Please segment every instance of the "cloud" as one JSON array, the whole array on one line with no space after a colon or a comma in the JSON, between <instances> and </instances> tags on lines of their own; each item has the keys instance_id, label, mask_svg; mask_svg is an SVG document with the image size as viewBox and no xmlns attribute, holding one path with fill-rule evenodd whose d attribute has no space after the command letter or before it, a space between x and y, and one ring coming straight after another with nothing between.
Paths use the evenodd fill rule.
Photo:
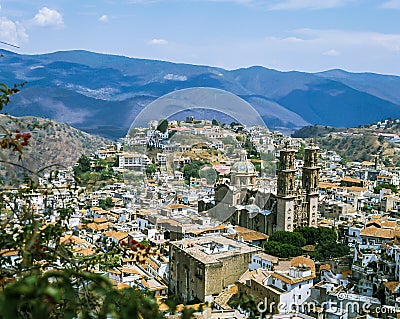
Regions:
<instances>
[{"instance_id":1,"label":"cloud","mask_svg":"<svg viewBox=\"0 0 400 319\"><path fill-rule=\"evenodd\" d=\"M331 8L340 7L352 2L352 0L322 0L324 1L318 0L287 0L283 1L275 1L275 3L267 5L268 10L289 10L310 9L327 9Z\"/></svg>"},{"instance_id":2,"label":"cloud","mask_svg":"<svg viewBox=\"0 0 400 319\"><path fill-rule=\"evenodd\" d=\"M7 42L14 45L18 45L28 39L28 34L27 34L25 29L19 22L15 22L5 17L1 17L0 20L0 39L5 42Z\"/></svg>"},{"instance_id":3,"label":"cloud","mask_svg":"<svg viewBox=\"0 0 400 319\"><path fill-rule=\"evenodd\" d=\"M358 1L356 0L188 0L194 2L224 2L253 7L265 8L269 10L290 10L313 9L315 10L320 9L327 9L345 6L346 5ZM129 3L134 4L149 4L161 2L167 2L171 0L130 0ZM176 1L187 2L187 0L174 0ZM392 0L393 2L397 2L399 0Z\"/></svg>"},{"instance_id":4,"label":"cloud","mask_svg":"<svg viewBox=\"0 0 400 319\"><path fill-rule=\"evenodd\" d=\"M33 23L38 26L48 27L46 26L55 27L62 27L64 24L63 18L61 14L56 10L50 9L46 7L42 7L38 12L33 19Z\"/></svg>"},{"instance_id":5,"label":"cloud","mask_svg":"<svg viewBox=\"0 0 400 319\"><path fill-rule=\"evenodd\" d=\"M166 74L163 78L167 80L178 81L185 81L187 80L187 76L183 75L171 74Z\"/></svg>"},{"instance_id":6,"label":"cloud","mask_svg":"<svg viewBox=\"0 0 400 319\"><path fill-rule=\"evenodd\" d=\"M149 41L149 44L156 45L164 45L168 44L168 41L164 39L153 39Z\"/></svg>"},{"instance_id":7,"label":"cloud","mask_svg":"<svg viewBox=\"0 0 400 319\"><path fill-rule=\"evenodd\" d=\"M103 15L98 19L100 22L107 23L109 22L109 17L107 15Z\"/></svg>"},{"instance_id":8,"label":"cloud","mask_svg":"<svg viewBox=\"0 0 400 319\"><path fill-rule=\"evenodd\" d=\"M336 50L332 49L329 50L323 53L323 55L330 56L339 56L340 54L341 53Z\"/></svg>"},{"instance_id":9,"label":"cloud","mask_svg":"<svg viewBox=\"0 0 400 319\"><path fill-rule=\"evenodd\" d=\"M344 48L348 47L349 48L359 46L371 46L383 48L393 52L400 52L400 34L392 33L367 32L344 30L329 30L307 29L299 29L292 32L294 32L299 37L303 37L306 42L310 43L314 42L315 43L327 45L330 43L339 45Z\"/></svg>"},{"instance_id":10,"label":"cloud","mask_svg":"<svg viewBox=\"0 0 400 319\"><path fill-rule=\"evenodd\" d=\"M391 1L387 1L383 3L380 7L382 8L391 9L400 9L400 0L389 0Z\"/></svg>"}]
</instances>

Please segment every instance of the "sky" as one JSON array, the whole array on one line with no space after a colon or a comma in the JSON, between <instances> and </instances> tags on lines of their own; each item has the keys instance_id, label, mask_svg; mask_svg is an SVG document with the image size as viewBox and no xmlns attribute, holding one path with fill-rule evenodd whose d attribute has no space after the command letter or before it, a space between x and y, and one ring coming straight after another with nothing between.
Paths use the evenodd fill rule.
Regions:
<instances>
[{"instance_id":1,"label":"sky","mask_svg":"<svg viewBox=\"0 0 400 319\"><path fill-rule=\"evenodd\" d=\"M215 66L230 69L259 65L283 71L293 70L315 72L338 68L353 72L370 72L400 75L400 0L214 0L43 0L0 0L0 40L21 47L15 48L0 44L0 48L26 54L32 54L77 49L142 58Z\"/></svg>"}]
</instances>

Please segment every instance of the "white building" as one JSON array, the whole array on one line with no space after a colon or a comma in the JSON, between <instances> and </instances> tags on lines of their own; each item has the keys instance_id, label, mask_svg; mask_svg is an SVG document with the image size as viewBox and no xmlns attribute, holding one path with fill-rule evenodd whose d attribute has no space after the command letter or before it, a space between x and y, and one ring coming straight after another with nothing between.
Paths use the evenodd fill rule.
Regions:
<instances>
[{"instance_id":1,"label":"white building","mask_svg":"<svg viewBox=\"0 0 400 319\"><path fill-rule=\"evenodd\" d=\"M146 165L150 163L150 161L146 154L132 153L127 153L125 152L119 156L119 168L122 169L127 169L137 171L143 171L146 169Z\"/></svg>"}]
</instances>

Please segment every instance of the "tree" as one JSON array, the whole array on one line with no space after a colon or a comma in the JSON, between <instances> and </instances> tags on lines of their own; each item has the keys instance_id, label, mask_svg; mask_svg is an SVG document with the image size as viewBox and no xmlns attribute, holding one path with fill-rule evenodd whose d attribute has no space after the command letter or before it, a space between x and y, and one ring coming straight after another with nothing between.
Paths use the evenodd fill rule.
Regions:
<instances>
[{"instance_id":1,"label":"tree","mask_svg":"<svg viewBox=\"0 0 400 319\"><path fill-rule=\"evenodd\" d=\"M158 166L157 165L152 163L152 164L147 165L146 169L146 173L147 175L151 175L157 172L158 168Z\"/></svg>"},{"instance_id":2,"label":"tree","mask_svg":"<svg viewBox=\"0 0 400 319\"><path fill-rule=\"evenodd\" d=\"M111 197L107 197L104 199L99 199L99 207L100 207L105 210L109 209L115 206L114 205L114 204Z\"/></svg>"},{"instance_id":3,"label":"tree","mask_svg":"<svg viewBox=\"0 0 400 319\"><path fill-rule=\"evenodd\" d=\"M168 120L166 119L161 120L158 124L157 129L157 130L162 133L166 133L166 132L168 128Z\"/></svg>"},{"instance_id":4,"label":"tree","mask_svg":"<svg viewBox=\"0 0 400 319\"><path fill-rule=\"evenodd\" d=\"M294 245L273 241L269 241L264 244L264 251L268 254L278 257L282 258L286 258L299 256L303 253L301 248Z\"/></svg>"},{"instance_id":5,"label":"tree","mask_svg":"<svg viewBox=\"0 0 400 319\"><path fill-rule=\"evenodd\" d=\"M274 241L283 244L287 244L299 247L302 247L306 244L306 240L304 238L301 233L296 232L282 231L276 231L269 237L269 241Z\"/></svg>"},{"instance_id":6,"label":"tree","mask_svg":"<svg viewBox=\"0 0 400 319\"><path fill-rule=\"evenodd\" d=\"M398 190L396 186L392 184L386 183L379 183L374 189L374 193L379 194L380 192L383 188L392 190L393 192L397 194Z\"/></svg>"},{"instance_id":7,"label":"tree","mask_svg":"<svg viewBox=\"0 0 400 319\"><path fill-rule=\"evenodd\" d=\"M315 250L314 252L310 252L310 256L316 259L321 261L333 258L337 258L345 256L349 254L350 252L350 248L346 245L344 245L335 241L323 241L317 245Z\"/></svg>"},{"instance_id":8,"label":"tree","mask_svg":"<svg viewBox=\"0 0 400 319\"><path fill-rule=\"evenodd\" d=\"M305 144L303 143L301 143L300 147L297 152L295 156L297 160L298 159L303 159L305 154Z\"/></svg>"},{"instance_id":9,"label":"tree","mask_svg":"<svg viewBox=\"0 0 400 319\"><path fill-rule=\"evenodd\" d=\"M306 245L315 245L319 240L320 236L320 232L318 228L312 227L300 227L295 229L295 232L301 233L304 238L306 241Z\"/></svg>"},{"instance_id":10,"label":"tree","mask_svg":"<svg viewBox=\"0 0 400 319\"><path fill-rule=\"evenodd\" d=\"M89 158L85 155L80 155L82 156L78 159L77 166L74 167L74 171L77 176L78 176L84 173L92 171L91 170L91 163Z\"/></svg>"},{"instance_id":11,"label":"tree","mask_svg":"<svg viewBox=\"0 0 400 319\"><path fill-rule=\"evenodd\" d=\"M183 171L185 179L188 180L192 177L195 178L199 178L199 172L201 168L204 164L203 162L196 160L191 163L185 165Z\"/></svg>"}]
</instances>

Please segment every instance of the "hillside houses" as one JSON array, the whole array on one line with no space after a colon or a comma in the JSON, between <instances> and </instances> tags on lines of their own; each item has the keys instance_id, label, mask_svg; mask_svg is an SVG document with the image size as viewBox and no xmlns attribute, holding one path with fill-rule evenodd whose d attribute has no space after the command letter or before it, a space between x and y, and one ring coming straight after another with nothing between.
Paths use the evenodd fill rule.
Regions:
<instances>
[{"instance_id":1,"label":"hillside houses","mask_svg":"<svg viewBox=\"0 0 400 319\"><path fill-rule=\"evenodd\" d=\"M194 121L190 123L172 122L164 133L157 131L157 123L132 131L132 135L108 147L100 148L89 157L90 165L86 175L99 176L101 169L106 166L112 177L71 189L75 185L73 168L62 171L53 180L57 188L46 194L43 190L50 185L41 179L43 189L25 194L25 200L31 202L37 214L52 210L47 224L58 220L57 209L66 203L76 210L66 225L63 243L68 244L77 257L88 257L117 248L120 253L114 265L95 265L91 271L101 272L118 287L132 287L153 293L161 304L168 295L174 294L185 304L210 301L209 310L195 315L214 319L249 316L244 309L235 310L230 302L239 297L253 295L256 301L270 300L273 318L320 318L323 310L326 318L356 318L365 313L348 311L345 304L371 304L375 309L383 303L391 307L400 307L400 232L399 213L400 199L394 186L399 185L399 169L386 167L378 161L346 162L335 152L322 150L302 139L294 139L261 127L245 127L213 125L210 121ZM283 205L294 231L299 220L309 213L314 223L305 225L333 228L337 237L335 244L347 247L346 255L336 258L317 255L318 243L298 246L300 256L283 258L265 253L264 245L276 230L273 217L283 211ZM210 183L203 174L190 170L205 164L216 173ZM306 156L296 156L294 146L305 149ZM335 310L333 304L342 298L344 302ZM228 193L218 192L222 183ZM309 303L317 308L307 309ZM5 253L15 259L12 252ZM277 168L280 181L274 172ZM281 303L287 307L277 307Z\"/></svg>"}]
</instances>

